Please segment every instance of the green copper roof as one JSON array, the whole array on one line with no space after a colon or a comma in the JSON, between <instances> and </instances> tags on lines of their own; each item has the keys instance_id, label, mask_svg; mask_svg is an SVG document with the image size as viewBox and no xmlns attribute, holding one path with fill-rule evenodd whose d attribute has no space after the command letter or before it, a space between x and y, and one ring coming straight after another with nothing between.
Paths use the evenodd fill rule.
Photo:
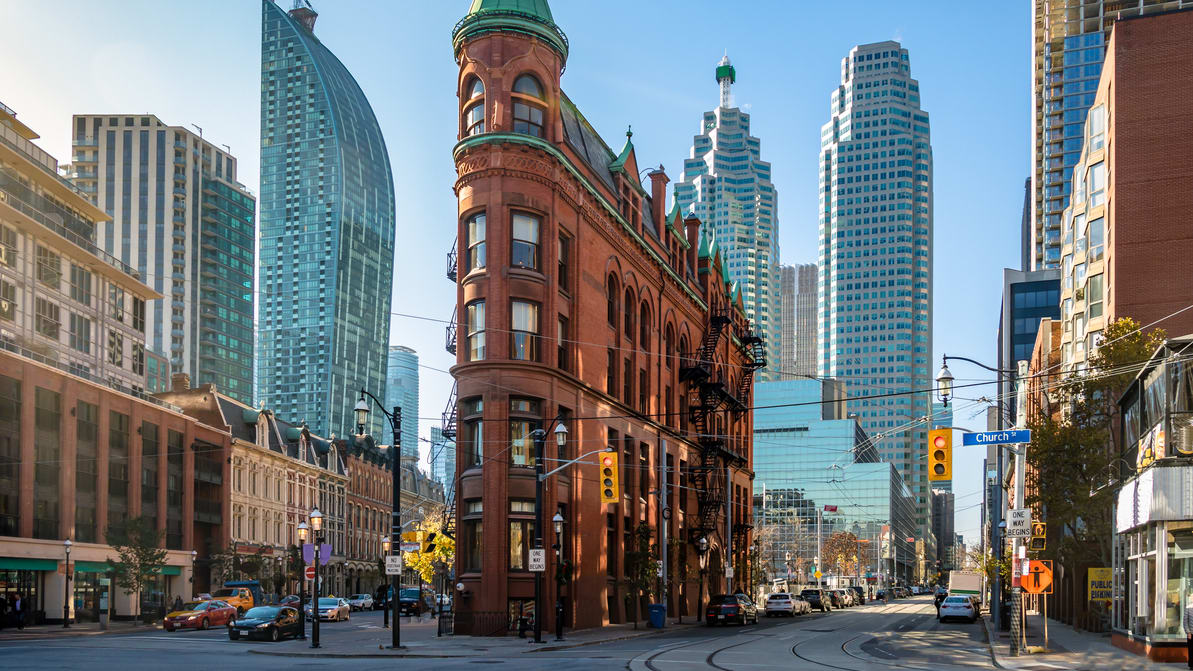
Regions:
<instances>
[{"instance_id":1,"label":"green copper roof","mask_svg":"<svg viewBox=\"0 0 1193 671\"><path fill-rule=\"evenodd\" d=\"M473 0L467 15L457 23L453 31L453 49L457 57L465 40L488 32L513 32L532 36L542 40L556 50L566 62L568 52L568 41L565 35L554 22L547 0Z\"/></svg>"},{"instance_id":2,"label":"green copper roof","mask_svg":"<svg viewBox=\"0 0 1193 671\"><path fill-rule=\"evenodd\" d=\"M699 238L698 257L699 259L712 258L712 247L707 235L702 226L701 228Z\"/></svg>"},{"instance_id":3,"label":"green copper roof","mask_svg":"<svg viewBox=\"0 0 1193 671\"><path fill-rule=\"evenodd\" d=\"M720 260L721 260L721 269L723 282L727 285L731 284L730 283L730 278L727 267L727 264L723 256Z\"/></svg>"},{"instance_id":4,"label":"green copper roof","mask_svg":"<svg viewBox=\"0 0 1193 671\"><path fill-rule=\"evenodd\" d=\"M735 68L731 65L719 65L716 69L716 81L720 81L725 78L729 79L731 83L735 83Z\"/></svg>"},{"instance_id":5,"label":"green copper roof","mask_svg":"<svg viewBox=\"0 0 1193 671\"><path fill-rule=\"evenodd\" d=\"M608 166L611 172L624 172L625 164L633 150L632 139L632 130L627 130L626 137L626 141L620 153Z\"/></svg>"},{"instance_id":6,"label":"green copper roof","mask_svg":"<svg viewBox=\"0 0 1193 671\"><path fill-rule=\"evenodd\" d=\"M731 302L735 304L741 299L740 283L736 281L732 282L730 294L731 296Z\"/></svg>"}]
</instances>

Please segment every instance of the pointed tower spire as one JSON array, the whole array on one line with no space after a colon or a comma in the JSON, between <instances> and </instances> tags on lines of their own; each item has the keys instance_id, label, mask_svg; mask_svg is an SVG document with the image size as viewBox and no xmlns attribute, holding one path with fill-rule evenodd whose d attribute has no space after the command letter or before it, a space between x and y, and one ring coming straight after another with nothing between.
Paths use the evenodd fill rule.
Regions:
<instances>
[{"instance_id":1,"label":"pointed tower spire","mask_svg":"<svg viewBox=\"0 0 1193 671\"><path fill-rule=\"evenodd\" d=\"M726 52L716 68L716 79L720 86L720 107L727 108L732 106L731 86L735 81L735 68L731 65Z\"/></svg>"}]
</instances>

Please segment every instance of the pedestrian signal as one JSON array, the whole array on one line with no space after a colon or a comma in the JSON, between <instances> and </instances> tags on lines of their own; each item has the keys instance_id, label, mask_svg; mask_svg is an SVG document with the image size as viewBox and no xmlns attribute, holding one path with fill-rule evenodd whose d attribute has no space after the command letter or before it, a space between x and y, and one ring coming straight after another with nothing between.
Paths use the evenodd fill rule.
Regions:
<instances>
[{"instance_id":1,"label":"pedestrian signal","mask_svg":"<svg viewBox=\"0 0 1193 671\"><path fill-rule=\"evenodd\" d=\"M600 452L599 460L600 474L601 500L602 504L620 502L618 452Z\"/></svg>"},{"instance_id":2,"label":"pedestrian signal","mask_svg":"<svg viewBox=\"0 0 1193 671\"><path fill-rule=\"evenodd\" d=\"M951 464L952 434L951 429L937 429L929 432L928 460L929 464L928 480L933 481L951 481Z\"/></svg>"}]
</instances>

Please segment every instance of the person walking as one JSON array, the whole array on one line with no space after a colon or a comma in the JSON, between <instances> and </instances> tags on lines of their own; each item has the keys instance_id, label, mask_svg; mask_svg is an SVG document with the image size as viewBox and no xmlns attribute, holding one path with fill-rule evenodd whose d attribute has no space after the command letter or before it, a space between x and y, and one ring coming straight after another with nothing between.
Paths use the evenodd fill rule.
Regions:
<instances>
[{"instance_id":1,"label":"person walking","mask_svg":"<svg viewBox=\"0 0 1193 671\"><path fill-rule=\"evenodd\" d=\"M18 630L23 630L24 626L25 600L21 594L17 592L13 606L13 613L16 625Z\"/></svg>"},{"instance_id":2,"label":"person walking","mask_svg":"<svg viewBox=\"0 0 1193 671\"><path fill-rule=\"evenodd\" d=\"M1186 634L1186 640L1187 662L1188 668L1193 669L1193 591L1190 591L1186 599L1186 606L1183 613L1182 624Z\"/></svg>"}]
</instances>

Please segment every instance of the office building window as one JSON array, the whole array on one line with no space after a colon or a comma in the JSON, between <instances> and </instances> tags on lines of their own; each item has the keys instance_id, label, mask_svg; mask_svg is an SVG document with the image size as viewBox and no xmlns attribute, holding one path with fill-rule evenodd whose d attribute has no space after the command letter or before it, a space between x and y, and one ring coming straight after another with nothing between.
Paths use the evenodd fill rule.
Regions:
<instances>
[{"instance_id":1,"label":"office building window","mask_svg":"<svg viewBox=\"0 0 1193 671\"><path fill-rule=\"evenodd\" d=\"M512 248L511 253L512 265L519 267L537 270L539 269L539 238L540 220L536 217L515 211L512 215Z\"/></svg>"},{"instance_id":2,"label":"office building window","mask_svg":"<svg viewBox=\"0 0 1193 671\"><path fill-rule=\"evenodd\" d=\"M468 270L483 269L486 265L486 214L482 212L471 216L467 222Z\"/></svg>"},{"instance_id":3,"label":"office building window","mask_svg":"<svg viewBox=\"0 0 1193 671\"><path fill-rule=\"evenodd\" d=\"M125 314L125 293L123 289L110 283L109 288L109 315L118 321L123 322Z\"/></svg>"},{"instance_id":4,"label":"office building window","mask_svg":"<svg viewBox=\"0 0 1193 671\"><path fill-rule=\"evenodd\" d=\"M60 327L60 311L59 306L41 297L35 298L35 328L36 332L42 335L55 340L59 339Z\"/></svg>"},{"instance_id":5,"label":"office building window","mask_svg":"<svg viewBox=\"0 0 1193 671\"><path fill-rule=\"evenodd\" d=\"M16 230L7 226L0 225L0 264L12 268L16 268L17 258L17 235Z\"/></svg>"},{"instance_id":6,"label":"office building window","mask_svg":"<svg viewBox=\"0 0 1193 671\"><path fill-rule=\"evenodd\" d=\"M115 411L110 411L108 448L109 446L108 486L108 512L107 527L119 527L126 520L129 510L128 504L129 490L129 451L130 427L129 416Z\"/></svg>"},{"instance_id":7,"label":"office building window","mask_svg":"<svg viewBox=\"0 0 1193 671\"><path fill-rule=\"evenodd\" d=\"M0 319L8 321L15 321L17 311L16 294L16 285L0 278Z\"/></svg>"},{"instance_id":8,"label":"office building window","mask_svg":"<svg viewBox=\"0 0 1193 671\"><path fill-rule=\"evenodd\" d=\"M36 277L40 283L56 290L60 290L62 272L60 255L41 245L37 245L36 252Z\"/></svg>"},{"instance_id":9,"label":"office building window","mask_svg":"<svg viewBox=\"0 0 1193 671\"><path fill-rule=\"evenodd\" d=\"M1099 273L1089 277L1088 282L1087 300L1089 316L1090 320L1102 316L1103 312L1103 295L1104 293L1103 274Z\"/></svg>"},{"instance_id":10,"label":"office building window","mask_svg":"<svg viewBox=\"0 0 1193 671\"><path fill-rule=\"evenodd\" d=\"M84 401L78 401L76 411L76 432L75 523L75 540L81 542L95 542L97 537L96 518L98 475L98 429L99 407Z\"/></svg>"},{"instance_id":11,"label":"office building window","mask_svg":"<svg viewBox=\"0 0 1193 671\"><path fill-rule=\"evenodd\" d=\"M1103 258L1104 252L1105 232L1104 219L1100 217L1089 222L1088 245L1088 261L1092 262Z\"/></svg>"},{"instance_id":12,"label":"office building window","mask_svg":"<svg viewBox=\"0 0 1193 671\"><path fill-rule=\"evenodd\" d=\"M134 329L141 333L145 333L146 304L144 300L134 296L132 299L132 325Z\"/></svg>"},{"instance_id":13,"label":"office building window","mask_svg":"<svg viewBox=\"0 0 1193 671\"><path fill-rule=\"evenodd\" d=\"M107 362L117 366L122 366L124 361L124 339L122 334L114 329L109 329L107 341Z\"/></svg>"},{"instance_id":14,"label":"office building window","mask_svg":"<svg viewBox=\"0 0 1193 671\"><path fill-rule=\"evenodd\" d=\"M91 353L91 321L83 316L74 313L70 313L70 325L69 340L70 347L80 352L87 353Z\"/></svg>"},{"instance_id":15,"label":"office building window","mask_svg":"<svg viewBox=\"0 0 1193 671\"><path fill-rule=\"evenodd\" d=\"M34 483L33 537L41 539L59 539L59 517L60 495L59 478L61 466L61 395L35 386Z\"/></svg>"},{"instance_id":16,"label":"office building window","mask_svg":"<svg viewBox=\"0 0 1193 671\"><path fill-rule=\"evenodd\" d=\"M469 361L477 361L485 359L485 304L483 300L473 302L467 305L467 321L466 332L468 347Z\"/></svg>"},{"instance_id":17,"label":"office building window","mask_svg":"<svg viewBox=\"0 0 1193 671\"><path fill-rule=\"evenodd\" d=\"M511 325L510 358L518 360L533 361L538 361L539 306L534 303L516 300L511 302Z\"/></svg>"},{"instance_id":18,"label":"office building window","mask_svg":"<svg viewBox=\"0 0 1193 671\"><path fill-rule=\"evenodd\" d=\"M71 264L70 285L70 294L72 299L90 307L92 296L92 290L93 278L91 272L73 263Z\"/></svg>"},{"instance_id":19,"label":"office building window","mask_svg":"<svg viewBox=\"0 0 1193 671\"><path fill-rule=\"evenodd\" d=\"M20 380L0 375L0 536L17 536L20 513L20 494L19 477L21 460L22 416L22 392Z\"/></svg>"},{"instance_id":20,"label":"office building window","mask_svg":"<svg viewBox=\"0 0 1193 671\"><path fill-rule=\"evenodd\" d=\"M1099 162L1089 167L1089 178L1088 182L1089 196L1089 207L1095 207L1104 204L1105 200L1106 174L1104 162Z\"/></svg>"}]
</instances>

